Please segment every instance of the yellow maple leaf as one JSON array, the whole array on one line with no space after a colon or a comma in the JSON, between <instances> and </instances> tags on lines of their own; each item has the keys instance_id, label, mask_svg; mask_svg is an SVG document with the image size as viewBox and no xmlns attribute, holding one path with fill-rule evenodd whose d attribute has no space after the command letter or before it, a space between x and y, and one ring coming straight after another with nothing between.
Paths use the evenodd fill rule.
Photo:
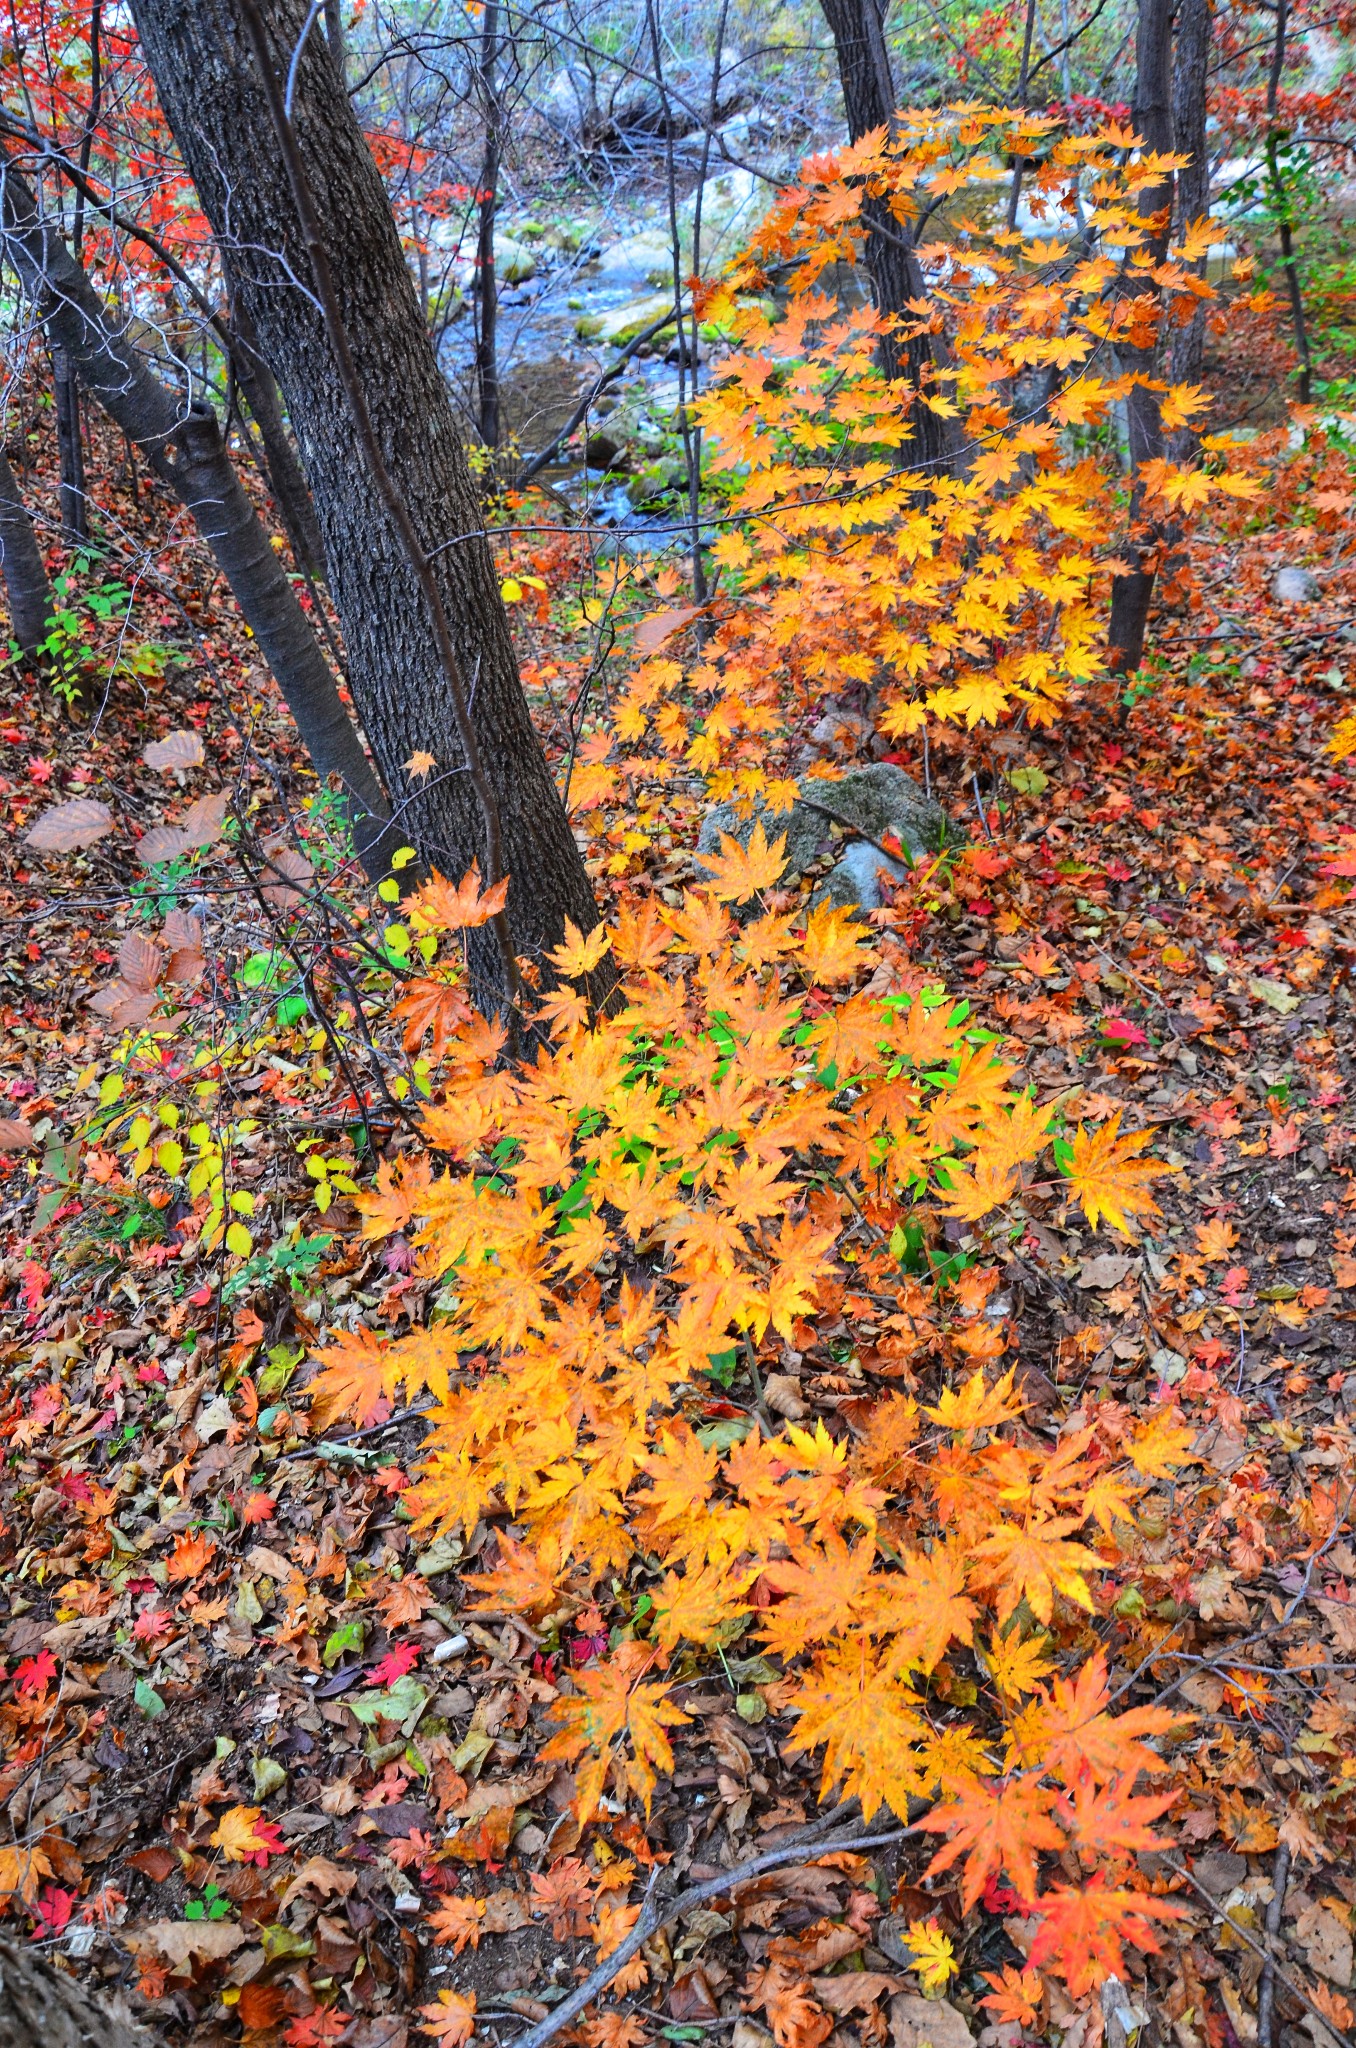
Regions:
<instances>
[{"instance_id":1,"label":"yellow maple leaf","mask_svg":"<svg viewBox=\"0 0 1356 2048\"><path fill-rule=\"evenodd\" d=\"M439 1989L436 2001L415 2008L421 2016L419 2031L444 2044L444 2048L459 2048L472 2037L475 2030L476 1995L474 1991L463 1994L447 1989Z\"/></svg>"},{"instance_id":2,"label":"yellow maple leaf","mask_svg":"<svg viewBox=\"0 0 1356 2048\"><path fill-rule=\"evenodd\" d=\"M1167 1478L1177 1466L1198 1461L1191 1448L1194 1438L1194 1431L1184 1424L1179 1410L1173 1406L1158 1409L1136 1432L1128 1447L1131 1460L1137 1470L1149 1478Z\"/></svg>"},{"instance_id":3,"label":"yellow maple leaf","mask_svg":"<svg viewBox=\"0 0 1356 2048\"><path fill-rule=\"evenodd\" d=\"M1120 1135L1120 1110L1102 1128L1089 1131L1081 1124L1069 1145L1069 1159L1065 1172L1071 1191L1093 1228L1103 1216L1116 1228L1133 1236L1132 1217L1158 1214L1158 1206L1149 1191L1150 1181L1172 1170L1159 1160L1137 1158L1150 1139L1148 1131Z\"/></svg>"},{"instance_id":4,"label":"yellow maple leaf","mask_svg":"<svg viewBox=\"0 0 1356 2048\"><path fill-rule=\"evenodd\" d=\"M1015 1628L1007 1634L995 1636L985 1656L992 1679L999 1692L1007 1699L1016 1699L1035 1690L1037 1681L1046 1676L1052 1667L1048 1652L1048 1638L1036 1634L1023 1640Z\"/></svg>"},{"instance_id":5,"label":"yellow maple leaf","mask_svg":"<svg viewBox=\"0 0 1356 2048\"><path fill-rule=\"evenodd\" d=\"M862 963L861 939L864 935L862 926L848 911L823 903L810 913L799 949L801 958L813 981L823 985L830 985L852 979Z\"/></svg>"},{"instance_id":6,"label":"yellow maple leaf","mask_svg":"<svg viewBox=\"0 0 1356 2048\"><path fill-rule=\"evenodd\" d=\"M40 1841L32 1845L0 1844L0 1901L12 1898L17 1894L25 1904L32 1904L43 1881L53 1875L52 1866Z\"/></svg>"},{"instance_id":7,"label":"yellow maple leaf","mask_svg":"<svg viewBox=\"0 0 1356 2048\"><path fill-rule=\"evenodd\" d=\"M776 881L786 867L786 835L782 835L769 847L761 818L755 821L746 846L730 834L721 833L721 854L702 856L707 873L706 886L718 902L744 903Z\"/></svg>"},{"instance_id":8,"label":"yellow maple leaf","mask_svg":"<svg viewBox=\"0 0 1356 2048\"><path fill-rule=\"evenodd\" d=\"M236 1804L223 1813L216 1829L209 1838L212 1846L219 1848L228 1862L243 1863L261 1851L273 1847L268 1838L257 1835L256 1828L262 1817L262 1808Z\"/></svg>"},{"instance_id":9,"label":"yellow maple leaf","mask_svg":"<svg viewBox=\"0 0 1356 2048\"><path fill-rule=\"evenodd\" d=\"M547 954L547 958L558 973L570 979L579 979L589 974L598 964L612 944L612 931L600 923L585 937L567 917L564 943Z\"/></svg>"},{"instance_id":10,"label":"yellow maple leaf","mask_svg":"<svg viewBox=\"0 0 1356 2048\"><path fill-rule=\"evenodd\" d=\"M926 1996L938 1997L948 1982L959 1970L952 1941L942 1930L936 1919L920 1920L909 1922L906 1942L911 1958L910 1967L917 1976Z\"/></svg>"}]
</instances>

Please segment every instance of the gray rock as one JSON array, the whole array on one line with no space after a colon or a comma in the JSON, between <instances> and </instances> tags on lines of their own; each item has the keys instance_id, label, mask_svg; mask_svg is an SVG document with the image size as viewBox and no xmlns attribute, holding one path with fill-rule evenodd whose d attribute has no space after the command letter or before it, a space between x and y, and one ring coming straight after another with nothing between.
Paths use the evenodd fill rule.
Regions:
<instances>
[{"instance_id":1,"label":"gray rock","mask_svg":"<svg viewBox=\"0 0 1356 2048\"><path fill-rule=\"evenodd\" d=\"M1271 582L1271 591L1274 598L1281 603L1309 604L1315 602L1321 594L1319 582L1310 571L1301 567L1285 566L1276 571Z\"/></svg>"},{"instance_id":2,"label":"gray rock","mask_svg":"<svg viewBox=\"0 0 1356 2048\"><path fill-rule=\"evenodd\" d=\"M814 898L815 905L825 901L839 908L856 907L867 911L881 906L880 876L883 872L893 881L902 881L909 871L906 865L881 853L877 847L862 839L852 843L828 875L822 888Z\"/></svg>"},{"instance_id":3,"label":"gray rock","mask_svg":"<svg viewBox=\"0 0 1356 2048\"><path fill-rule=\"evenodd\" d=\"M718 853L722 834L729 834L746 844L758 819L770 844L785 833L788 865L784 880L798 879L829 841L835 820L881 841L893 835L914 861L937 849L947 830L947 816L909 775L892 763L879 763L850 770L839 778L816 780L807 785L788 811L771 811L759 806L748 819L738 820L733 803L717 805L707 814L699 837L697 855ZM907 871L904 864L891 860L861 838L849 846L827 880L823 895L836 904L876 908L880 900L877 870L884 869L899 879Z\"/></svg>"}]
</instances>

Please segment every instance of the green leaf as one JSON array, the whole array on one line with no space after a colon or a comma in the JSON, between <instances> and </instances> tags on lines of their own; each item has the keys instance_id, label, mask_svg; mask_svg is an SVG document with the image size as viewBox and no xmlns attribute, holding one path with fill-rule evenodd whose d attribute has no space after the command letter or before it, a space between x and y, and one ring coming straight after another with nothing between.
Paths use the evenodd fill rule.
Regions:
<instances>
[{"instance_id":1,"label":"green leaf","mask_svg":"<svg viewBox=\"0 0 1356 2048\"><path fill-rule=\"evenodd\" d=\"M327 1669L333 1669L348 1650L361 1655L365 1637L365 1624L361 1618L348 1621L332 1632L325 1645L323 1653L323 1661Z\"/></svg>"},{"instance_id":2,"label":"green leaf","mask_svg":"<svg viewBox=\"0 0 1356 2048\"><path fill-rule=\"evenodd\" d=\"M432 1695L408 1672L389 1689L359 1694L348 1703L350 1710L363 1725L373 1727L380 1718L400 1724L403 1735L411 1736Z\"/></svg>"},{"instance_id":3,"label":"green leaf","mask_svg":"<svg viewBox=\"0 0 1356 2048\"><path fill-rule=\"evenodd\" d=\"M138 1710L148 1719L154 1719L165 1711L165 1701L152 1685L146 1679L138 1678L135 1683L133 1691L134 1703Z\"/></svg>"}]
</instances>

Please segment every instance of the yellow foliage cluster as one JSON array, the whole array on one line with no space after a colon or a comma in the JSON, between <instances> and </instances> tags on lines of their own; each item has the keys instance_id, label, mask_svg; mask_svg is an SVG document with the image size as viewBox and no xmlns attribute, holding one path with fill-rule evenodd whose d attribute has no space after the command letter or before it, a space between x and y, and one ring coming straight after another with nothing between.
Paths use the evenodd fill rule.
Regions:
<instances>
[{"instance_id":1,"label":"yellow foliage cluster","mask_svg":"<svg viewBox=\"0 0 1356 2048\"><path fill-rule=\"evenodd\" d=\"M422 1529L498 1527L494 1568L470 1582L487 1606L542 1617L610 1597L624 1616L615 1653L557 1702L551 1755L576 1764L578 1816L589 1819L609 1784L648 1803L684 1715L665 1696L674 1660L717 1656L744 1637L787 1669L770 1693L796 1720L795 1746L822 1752L824 1783L904 1815L915 1797L974 1806L1016 1797L1046 1832L982 1853L1024 1882L1034 1845L1063 1832L1058 1796L1083 1786L1079 1841L1096 1840L1088 1802L1118 1798L1144 1761L1091 1666L1075 1688L1042 1685L1054 1640L1079 1640L1137 1493L1187 1455L1187 1435L1162 1417L1147 1431L1082 1428L1053 1451L1023 1434L1011 1372L987 1389L982 1368L1004 1352L1003 1318L987 1307L997 1272L962 1274L957 1321L944 1330L934 1295L900 1265L910 1226L929 1193L977 1215L1009 1192L1052 1143L1052 1118L1018 1095L995 1043L938 989L882 998L843 991L863 962L863 928L837 910L759 911L739 925L726 907L775 880L783 854L755 834L747 851L728 839L708 884L662 912L653 904L561 949L556 964L582 976L610 949L622 979L615 1014L591 1022L569 988L543 1006L555 1034L526 1069L495 1067L502 1031L479 1021L454 1038L445 1096L423 1116L433 1156L397 1160L360 1204L369 1237L405 1232L443 1289L438 1318L396 1342L364 1330L333 1345L312 1388L315 1414L369 1416L401 1390L437 1398L414 1503ZM875 1369L901 1385L874 1405L843 1375L843 1429L778 1420L763 1383L814 1337L811 1319L845 1292L879 1332ZM1076 1199L1125 1220L1153 1207L1137 1137L1060 1138ZM951 1646L975 1650L993 1683L978 1705L947 1679ZM906 1389L940 1348L960 1382L922 1408ZM452 894L436 879L413 906L430 927ZM731 1396L742 1366L749 1396Z\"/></svg>"}]
</instances>

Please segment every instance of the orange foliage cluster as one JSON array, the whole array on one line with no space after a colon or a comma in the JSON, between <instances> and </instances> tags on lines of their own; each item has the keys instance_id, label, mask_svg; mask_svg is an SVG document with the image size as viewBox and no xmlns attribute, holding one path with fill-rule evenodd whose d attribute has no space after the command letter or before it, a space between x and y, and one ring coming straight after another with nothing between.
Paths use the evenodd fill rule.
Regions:
<instances>
[{"instance_id":1,"label":"orange foliage cluster","mask_svg":"<svg viewBox=\"0 0 1356 2048\"><path fill-rule=\"evenodd\" d=\"M485 1513L511 1513L494 1570L470 1581L493 1611L566 1612L641 1572L618 1649L551 1710L561 1727L545 1754L576 1764L578 1819L591 1819L607 1786L645 1802L672 1763L665 1669L687 1651L715 1649L747 1629L788 1668L777 1703L798 1718L794 1746L822 1751L824 1785L905 1815L912 1799L941 1800L927 1822L949 1836L935 1867L964 1855L967 1898L1004 1871L1050 1922L1041 1955L1081 1987L1093 1965L1115 1967L1120 1937L1151 1945L1147 1914L1171 1910L1104 1881L1102 1866L1147 1843L1162 1801L1129 1796L1137 1771L1159 1764L1139 1739L1180 1719L1171 1712L1109 1715L1104 1665L1094 1657L1074 1683L1043 1687L1053 1645L1080 1641L1139 1491L1185 1458L1189 1439L1172 1412L1079 1430L1052 1455L1023 1434L1010 1374L986 1392L982 1367L1004 1351L1004 1329L986 1310L994 1273L963 1276L957 1327L943 1337L932 1298L899 1264L908 1224L930 1193L964 1216L989 1210L1052 1143L1052 1117L1011 1091L1012 1071L938 988L903 997L836 996L862 960L861 927L840 911L765 910L739 925L728 912L776 882L783 856L756 831L746 851L728 839L710 883L661 916L651 907L556 954L563 975L584 976L610 947L624 978L616 1014L592 1023L570 988L546 1003L555 1040L526 1071L493 1070L503 1032L478 1022L455 1037L447 1093L423 1122L442 1172L420 1157L387 1166L362 1207L368 1236L409 1231L424 1270L446 1282L444 1317L394 1343L363 1329L331 1348L311 1392L318 1418L369 1417L399 1389L438 1397L415 1505L421 1527L471 1530ZM780 1380L747 1411L719 1397L725 1353L773 1368L843 1282L889 1301L877 1364L901 1389L854 1412L854 1445L773 1420ZM1064 1150L1073 1194L1122 1223L1153 1207L1138 1139L1078 1131ZM433 881L411 905L423 930L476 920L473 891ZM976 1649L993 1681L975 1708L947 1703L946 1654L953 1643ZM1039 1897L1034 1853L1055 1845L1087 1859L1088 1885ZM964 1383L920 1409L910 1362L945 1344Z\"/></svg>"}]
</instances>

